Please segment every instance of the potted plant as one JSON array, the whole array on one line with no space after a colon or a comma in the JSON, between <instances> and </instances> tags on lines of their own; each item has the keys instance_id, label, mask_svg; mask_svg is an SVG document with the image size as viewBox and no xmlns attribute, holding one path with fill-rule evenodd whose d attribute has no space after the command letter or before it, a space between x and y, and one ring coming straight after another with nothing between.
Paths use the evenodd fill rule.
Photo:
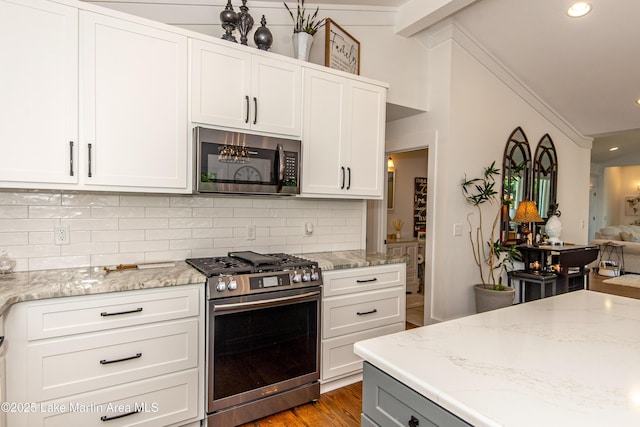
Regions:
<instances>
[{"instance_id":1,"label":"potted plant","mask_svg":"<svg viewBox=\"0 0 640 427\"><path fill-rule=\"evenodd\" d=\"M481 177L469 179L465 176L461 184L462 193L466 201L477 209L477 221L472 221L473 211L466 216L470 227L469 236L476 265L480 274L481 283L473 286L476 297L476 311L481 312L507 306L513 303L516 289L502 285L502 274L513 269L513 262L522 259L521 254L514 245L505 245L496 233L499 227L502 208L500 193L496 188L496 177L501 173L495 166L495 161L485 168ZM486 233L483 224L483 214L485 210L493 216L490 230ZM491 211L492 206L495 212Z\"/></svg>"},{"instance_id":2,"label":"potted plant","mask_svg":"<svg viewBox=\"0 0 640 427\"><path fill-rule=\"evenodd\" d=\"M318 19L319 5L313 14L307 14L304 3L305 0L297 0L297 6L295 15L289 6L284 1L283 3L288 11L293 21L294 25L292 39L294 50L294 55L297 59L308 60L311 45L313 41L313 37L320 27L324 25L326 19Z\"/></svg>"}]
</instances>

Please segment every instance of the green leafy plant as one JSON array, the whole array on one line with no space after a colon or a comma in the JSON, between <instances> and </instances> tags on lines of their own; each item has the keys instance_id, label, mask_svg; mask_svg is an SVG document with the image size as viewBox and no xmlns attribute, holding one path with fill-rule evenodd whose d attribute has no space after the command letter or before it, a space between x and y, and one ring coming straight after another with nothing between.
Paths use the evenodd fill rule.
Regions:
<instances>
[{"instance_id":1,"label":"green leafy plant","mask_svg":"<svg viewBox=\"0 0 640 427\"><path fill-rule=\"evenodd\" d=\"M500 171L495 166L495 161L485 168L481 177L469 179L465 176L461 184L462 195L468 203L476 208L478 216L477 225L472 221L473 211L467 215L467 221L470 227L469 235L475 262L478 267L483 287L496 290L504 290L508 288L502 284L502 272L513 270L513 262L522 259L522 255L514 245L505 245L496 234L500 221L502 206L500 193L496 188L496 177L500 175ZM496 212L489 233L489 238L485 241L485 231L483 227L483 210L487 206L495 206Z\"/></svg>"},{"instance_id":2,"label":"green leafy plant","mask_svg":"<svg viewBox=\"0 0 640 427\"><path fill-rule=\"evenodd\" d=\"M304 3L305 0L298 0L295 17L293 12L288 5L284 1L283 3L290 15L294 23L294 33L305 32L313 36L317 31L320 28L325 24L325 18L319 19L317 17L319 10L319 5L313 14L306 14L306 11Z\"/></svg>"}]
</instances>

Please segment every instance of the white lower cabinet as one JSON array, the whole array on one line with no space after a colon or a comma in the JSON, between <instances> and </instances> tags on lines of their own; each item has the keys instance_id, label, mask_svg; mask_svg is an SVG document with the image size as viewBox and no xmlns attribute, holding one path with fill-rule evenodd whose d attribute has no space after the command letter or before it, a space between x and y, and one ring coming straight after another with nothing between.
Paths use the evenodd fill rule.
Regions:
<instances>
[{"instance_id":1,"label":"white lower cabinet","mask_svg":"<svg viewBox=\"0 0 640 427\"><path fill-rule=\"evenodd\" d=\"M7 413L7 426L104 426L106 421L111 426L179 426L204 418L204 334L203 285L191 285L178 287L53 299L19 303L11 307L6 315L7 339L7 402L26 402L29 406Z\"/></svg>"},{"instance_id":2,"label":"white lower cabinet","mask_svg":"<svg viewBox=\"0 0 640 427\"><path fill-rule=\"evenodd\" d=\"M327 271L323 273L321 377L321 391L325 392L361 380L363 360L353 353L353 346L355 342L405 330L406 284L406 264L390 264L379 266Z\"/></svg>"}]
</instances>

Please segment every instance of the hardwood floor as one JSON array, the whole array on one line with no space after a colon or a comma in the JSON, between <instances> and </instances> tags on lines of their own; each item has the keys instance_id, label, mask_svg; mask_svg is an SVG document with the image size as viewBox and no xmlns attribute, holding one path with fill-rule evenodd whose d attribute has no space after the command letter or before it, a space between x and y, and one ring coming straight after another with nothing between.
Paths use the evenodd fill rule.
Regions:
<instances>
[{"instance_id":1,"label":"hardwood floor","mask_svg":"<svg viewBox=\"0 0 640 427\"><path fill-rule=\"evenodd\" d=\"M610 278L608 277L601 276L594 272L592 272L590 276L590 290L600 292L612 294L636 299L640 299L640 288L638 288L627 286L613 285L602 282Z\"/></svg>"}]
</instances>

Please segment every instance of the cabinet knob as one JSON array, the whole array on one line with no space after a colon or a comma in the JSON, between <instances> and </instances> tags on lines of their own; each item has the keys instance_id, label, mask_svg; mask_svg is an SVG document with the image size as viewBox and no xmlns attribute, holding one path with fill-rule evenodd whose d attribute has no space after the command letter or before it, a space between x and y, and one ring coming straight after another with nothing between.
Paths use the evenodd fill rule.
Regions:
<instances>
[{"instance_id":1,"label":"cabinet knob","mask_svg":"<svg viewBox=\"0 0 640 427\"><path fill-rule=\"evenodd\" d=\"M419 426L419 420L413 416L412 415L408 423L409 427L415 427Z\"/></svg>"}]
</instances>

